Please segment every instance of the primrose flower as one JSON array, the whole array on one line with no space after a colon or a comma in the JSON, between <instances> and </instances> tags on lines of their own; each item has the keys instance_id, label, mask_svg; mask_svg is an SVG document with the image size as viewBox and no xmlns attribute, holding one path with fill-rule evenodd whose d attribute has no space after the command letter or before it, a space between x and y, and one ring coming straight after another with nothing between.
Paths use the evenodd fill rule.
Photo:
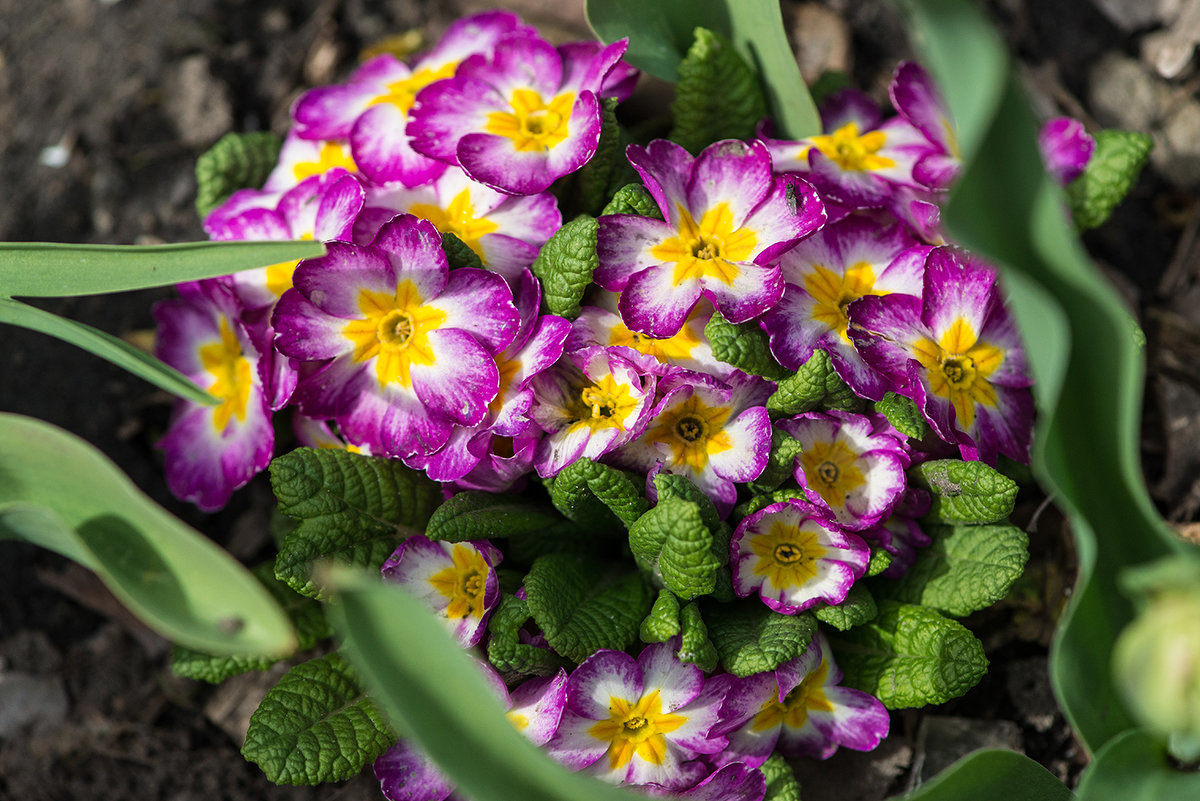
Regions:
<instances>
[{"instance_id":1,"label":"primrose flower","mask_svg":"<svg viewBox=\"0 0 1200 801\"><path fill-rule=\"evenodd\" d=\"M1086 131L1082 123L1077 120L1066 117L1057 117L1049 120L1039 129L1038 144L1048 171L1061 185L1066 185L1082 174L1093 154L1096 146L1095 140Z\"/></svg>"},{"instance_id":2,"label":"primrose flower","mask_svg":"<svg viewBox=\"0 0 1200 801\"><path fill-rule=\"evenodd\" d=\"M787 757L810 756L826 760L841 746L860 751L871 751L887 736L890 724L887 710L877 698L859 690L838 686L842 678L823 636L817 635L804 653L771 671L739 679L730 675L730 688L721 715L727 721L719 730L729 738L729 748L717 758L719 763L740 761L753 766L761 765L776 748Z\"/></svg>"},{"instance_id":3,"label":"primrose flower","mask_svg":"<svg viewBox=\"0 0 1200 801\"><path fill-rule=\"evenodd\" d=\"M796 461L795 477L809 502L828 511L843 528L854 531L870 528L889 515L907 486L906 471L911 461L906 438L894 429L881 414L863 415L835 410L805 413L778 422L779 428L799 441L803 449Z\"/></svg>"},{"instance_id":4,"label":"primrose flower","mask_svg":"<svg viewBox=\"0 0 1200 801\"><path fill-rule=\"evenodd\" d=\"M348 173L358 173L358 168L350 154L348 141L335 139L324 140L303 138L294 129L289 131L283 143L276 165L268 176L262 188L263 192L283 192L314 176L325 176L331 180Z\"/></svg>"},{"instance_id":5,"label":"primrose flower","mask_svg":"<svg viewBox=\"0 0 1200 801\"><path fill-rule=\"evenodd\" d=\"M447 626L464 648L478 644L484 634L488 617L500 598L500 590L494 568L502 559L501 552L485 540L453 543L432 541L422 535L413 535L404 541L382 566L383 579L404 585L407 590L426 603Z\"/></svg>"},{"instance_id":6,"label":"primrose flower","mask_svg":"<svg viewBox=\"0 0 1200 801\"><path fill-rule=\"evenodd\" d=\"M913 177L913 169L918 160L930 152L932 147L923 134L903 117L895 117L881 123L881 114L877 105L865 93L847 88L830 97L821 108L824 134L797 141L764 139L777 173L797 173L817 187L823 197L828 196L849 209L886 207L896 186L921 186Z\"/></svg>"},{"instance_id":7,"label":"primrose flower","mask_svg":"<svg viewBox=\"0 0 1200 801\"><path fill-rule=\"evenodd\" d=\"M309 90L297 99L291 111L298 137L316 140L348 140L354 163L372 180L381 183L397 181L409 186L420 185L436 178L444 168L444 163L415 151L406 130L410 112L419 93L429 85L452 77L460 63L473 54L488 52L506 35L535 36L533 30L521 24L519 17L511 12L491 11L462 18L448 28L435 48L416 60L411 68L390 54L377 55L357 69L347 83Z\"/></svg>"},{"instance_id":8,"label":"primrose flower","mask_svg":"<svg viewBox=\"0 0 1200 801\"><path fill-rule=\"evenodd\" d=\"M356 239L368 240L379 226L402 211L433 222L439 233L452 233L479 256L484 267L501 274L513 287L519 280L522 270L532 264L542 246L563 222L554 196L547 192L524 196L505 195L470 179L460 168L451 166L437 179L420 187L406 188L398 183L368 188L365 211L358 219Z\"/></svg>"},{"instance_id":9,"label":"primrose flower","mask_svg":"<svg viewBox=\"0 0 1200 801\"><path fill-rule=\"evenodd\" d=\"M295 396L303 414L336 421L341 432L352 444L370 446L373 452L402 457L430 453L445 444L453 424L473 426L482 421L498 391L499 377L494 355L510 344L520 324L510 290L499 276L477 268L449 271L438 233L431 224L405 214L384 225L367 247L337 242L328 244L326 256L302 261L294 275L294 287L279 300L273 316L278 351L295 359L325 363L300 380Z\"/></svg>"},{"instance_id":10,"label":"primrose flower","mask_svg":"<svg viewBox=\"0 0 1200 801\"><path fill-rule=\"evenodd\" d=\"M802 500L793 498L767 507L748 516L739 523L730 541L730 559L735 593L740 597L746 597L756 590L767 607L784 614L795 614L822 602L833 605L843 602L854 581L864 576L870 554L868 545L856 535L844 532L825 512Z\"/></svg>"},{"instance_id":11,"label":"primrose flower","mask_svg":"<svg viewBox=\"0 0 1200 801\"><path fill-rule=\"evenodd\" d=\"M168 486L177 497L196 504L203 511L213 511L225 505L233 491L245 485L269 463L274 447L274 433L265 396L257 369L258 353L240 319L241 309L227 283L218 280L179 285L180 298L161 301L152 310L158 325L155 356L175 368L219 400L218 406L208 406L184 400L177 401L169 428L157 446L164 451L164 466Z\"/></svg>"},{"instance_id":12,"label":"primrose flower","mask_svg":"<svg viewBox=\"0 0 1200 801\"><path fill-rule=\"evenodd\" d=\"M556 48L536 36L510 35L498 41L490 58L478 54L464 61L454 76L423 91L412 111L408 130L414 149L433 159L458 165L475 180L510 194L534 194L544 191L558 178L573 172L591 159L598 145L601 125L600 97L606 96L611 74L624 92L628 70L618 65L628 43L623 39L598 51L585 47ZM576 61L580 55L588 57L582 64Z\"/></svg>"},{"instance_id":13,"label":"primrose flower","mask_svg":"<svg viewBox=\"0 0 1200 801\"><path fill-rule=\"evenodd\" d=\"M671 643L656 643L645 648L636 660L623 652L601 649L582 663L568 678L566 707L557 733L546 746L552 756L568 766L615 784L642 785L652 783L673 790L692 786L709 771L697 757L717 753L727 745L724 738L710 736L710 729L717 724L726 686L708 681L698 667L680 662Z\"/></svg>"},{"instance_id":14,"label":"primrose flower","mask_svg":"<svg viewBox=\"0 0 1200 801\"><path fill-rule=\"evenodd\" d=\"M624 447L614 457L619 461L648 473L647 490L653 491L653 475L662 472L683 475L708 495L723 518L730 512L737 499L735 483L752 481L760 475L767 463L771 440L771 424L765 405L773 386L760 378L740 374L731 376L723 383L702 374L677 371L659 382L659 400L644 434Z\"/></svg>"},{"instance_id":15,"label":"primrose flower","mask_svg":"<svg viewBox=\"0 0 1200 801\"><path fill-rule=\"evenodd\" d=\"M593 279L603 288L621 292L618 308L628 328L655 338L670 338L679 332L702 295L710 299L725 318L738 324L758 316L776 303L784 289L776 257L825 223L825 210L813 187L794 177L772 177L770 158L764 145L730 140L714 143L694 159L683 147L666 140L656 140L646 148L630 144L626 153L662 212L664 220L621 214L600 216L597 240L599 263Z\"/></svg>"},{"instance_id":16,"label":"primrose flower","mask_svg":"<svg viewBox=\"0 0 1200 801\"><path fill-rule=\"evenodd\" d=\"M926 70L916 62L906 61L898 64L889 87L889 94L894 106L901 116L924 135L932 147L932 151L920 157L913 166L913 176L916 181L932 189L946 189L956 176L961 166L961 154L959 150L956 131L952 118L936 84Z\"/></svg>"},{"instance_id":17,"label":"primrose flower","mask_svg":"<svg viewBox=\"0 0 1200 801\"><path fill-rule=\"evenodd\" d=\"M914 295L921 293L924 262L929 248L920 246L899 224L885 228L863 217L850 217L822 229L786 253L779 259L786 288L779 303L763 315L762 326L768 334L771 352L788 369L797 370L819 349L827 351L836 373L858 394L878 401L890 387L884 377L868 366L857 353L848 334L849 319L847 308L860 297L898 292Z\"/></svg>"},{"instance_id":18,"label":"primrose flower","mask_svg":"<svg viewBox=\"0 0 1200 801\"><path fill-rule=\"evenodd\" d=\"M899 294L861 299L851 313L851 337L865 361L895 384L896 391L913 399L940 438L959 447L964 457L994 464L998 452L1028 463L1033 414L1030 377L1024 349L997 287L994 272L974 258L947 246L933 250L927 259L922 298Z\"/></svg>"},{"instance_id":19,"label":"primrose flower","mask_svg":"<svg viewBox=\"0 0 1200 801\"><path fill-rule=\"evenodd\" d=\"M594 459L627 443L641 434L651 411L655 394L655 377L642 373L637 364L614 351L596 347L568 354L553 367L535 376L531 384L534 400L529 416L548 434L538 446L535 465L540 476L549 477L580 458Z\"/></svg>"}]
</instances>

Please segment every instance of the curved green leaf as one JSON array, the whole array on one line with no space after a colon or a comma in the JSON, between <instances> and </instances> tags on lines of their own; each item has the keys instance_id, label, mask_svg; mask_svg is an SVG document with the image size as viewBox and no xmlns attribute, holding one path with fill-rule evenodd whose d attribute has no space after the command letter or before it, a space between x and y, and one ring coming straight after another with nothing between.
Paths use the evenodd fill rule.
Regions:
<instances>
[{"instance_id":1,"label":"curved green leaf","mask_svg":"<svg viewBox=\"0 0 1200 801\"><path fill-rule=\"evenodd\" d=\"M1190 801L1200 797L1200 771L1179 769L1171 763L1164 743L1146 730L1136 729L1124 732L1108 741L1096 754L1082 775L1076 791L1079 801Z\"/></svg>"},{"instance_id":2,"label":"curved green leaf","mask_svg":"<svg viewBox=\"0 0 1200 801\"><path fill-rule=\"evenodd\" d=\"M61 297L100 294L162 286L224 275L273 264L324 255L325 247L317 241L256 241L211 241L139 246L42 243L0 243L0 297Z\"/></svg>"},{"instance_id":3,"label":"curved green leaf","mask_svg":"<svg viewBox=\"0 0 1200 801\"><path fill-rule=\"evenodd\" d=\"M562 515L549 506L521 496L479 491L465 491L454 495L433 511L425 532L430 539L451 542L502 537L545 531L572 525Z\"/></svg>"},{"instance_id":4,"label":"curved green leaf","mask_svg":"<svg viewBox=\"0 0 1200 801\"><path fill-rule=\"evenodd\" d=\"M715 647L724 670L740 677L775 669L779 665L803 653L816 633L816 622L809 614L785 615L772 610L755 598L728 603L703 603L702 613L710 640Z\"/></svg>"},{"instance_id":5,"label":"curved green leaf","mask_svg":"<svg viewBox=\"0 0 1200 801\"><path fill-rule=\"evenodd\" d=\"M1014 751L995 749L975 751L962 758L938 774L933 780L901 797L900 801L960 801L968 798L972 801L1071 801L1074 797L1069 789L1045 768L1027 756Z\"/></svg>"},{"instance_id":6,"label":"curved green leaf","mask_svg":"<svg viewBox=\"0 0 1200 801\"><path fill-rule=\"evenodd\" d=\"M1094 135L1096 148L1083 173L1066 187L1066 193L1075 223L1081 230L1095 228L1103 224L1134 185L1153 147L1153 141L1149 134L1116 130L1101 130Z\"/></svg>"},{"instance_id":7,"label":"curved green leaf","mask_svg":"<svg viewBox=\"0 0 1200 801\"><path fill-rule=\"evenodd\" d=\"M572 320L580 314L580 304L598 264L597 245L598 224L595 218L588 215L579 215L556 231L541 249L530 268L533 274L541 281L543 288L543 306L550 313Z\"/></svg>"},{"instance_id":8,"label":"curved green leaf","mask_svg":"<svg viewBox=\"0 0 1200 801\"><path fill-rule=\"evenodd\" d=\"M714 142L725 139L745 139L753 137L757 125L766 113L766 103L755 74L726 38L700 26L695 31L695 40L678 69L680 76L672 106L674 126L667 137L695 155Z\"/></svg>"},{"instance_id":9,"label":"curved green leaf","mask_svg":"<svg viewBox=\"0 0 1200 801\"><path fill-rule=\"evenodd\" d=\"M611 532L621 526L628 528L649 508L642 482L634 479L632 475L616 468L581 457L566 467L547 483L552 503L564 515L585 529L599 533Z\"/></svg>"},{"instance_id":10,"label":"curved green leaf","mask_svg":"<svg viewBox=\"0 0 1200 801\"><path fill-rule=\"evenodd\" d=\"M1013 509L1018 490L1017 483L983 462L954 459L926 461L914 467L910 473L910 484L929 490L932 497L932 506L928 516L943 523L963 523L974 524L991 523L1008 518Z\"/></svg>"},{"instance_id":11,"label":"curved green leaf","mask_svg":"<svg viewBox=\"0 0 1200 801\"><path fill-rule=\"evenodd\" d=\"M197 185L196 210L199 217L203 219L237 190L248 188L259 189L276 166L283 142L277 134L265 131L252 132L231 132L224 135L197 159L195 170Z\"/></svg>"},{"instance_id":12,"label":"curved green leaf","mask_svg":"<svg viewBox=\"0 0 1200 801\"><path fill-rule=\"evenodd\" d=\"M253 575L215 544L179 521L142 494L111 461L85 442L47 423L11 414L0 414L0 538L23 539L60 553L95 571L119 600L150 627L172 640L209 653L280 655L292 652L297 643L290 622L275 600Z\"/></svg>"},{"instance_id":13,"label":"curved green leaf","mask_svg":"<svg viewBox=\"0 0 1200 801\"><path fill-rule=\"evenodd\" d=\"M331 581L338 589L329 613L336 627L346 638L344 649L361 677L398 728L415 741L468 798L484 801L630 801L639 797L560 766L515 730L474 663L419 600L395 586L387 586L367 577L339 574Z\"/></svg>"}]
</instances>

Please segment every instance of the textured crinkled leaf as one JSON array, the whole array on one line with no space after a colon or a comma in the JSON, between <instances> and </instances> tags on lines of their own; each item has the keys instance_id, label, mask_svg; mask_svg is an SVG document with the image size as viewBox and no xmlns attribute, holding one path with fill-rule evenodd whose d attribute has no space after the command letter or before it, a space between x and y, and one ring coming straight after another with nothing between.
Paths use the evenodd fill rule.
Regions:
<instances>
[{"instance_id":1,"label":"textured crinkled leaf","mask_svg":"<svg viewBox=\"0 0 1200 801\"><path fill-rule=\"evenodd\" d=\"M543 504L520 496L477 491L464 491L448 499L433 512L425 531L426 536L433 540L459 542L466 540L500 538L570 525L557 511Z\"/></svg>"},{"instance_id":2,"label":"textured crinkled leaf","mask_svg":"<svg viewBox=\"0 0 1200 801\"><path fill-rule=\"evenodd\" d=\"M442 249L447 258L449 269L468 268L483 268L481 257L456 235L450 232L441 233Z\"/></svg>"},{"instance_id":3,"label":"textured crinkled leaf","mask_svg":"<svg viewBox=\"0 0 1200 801\"><path fill-rule=\"evenodd\" d=\"M986 672L988 662L981 643L968 629L928 607L883 600L878 602L879 614L874 620L847 631L829 636L839 664L845 675L843 684L865 691L877 697L889 710L942 703L962 695L976 685Z\"/></svg>"},{"instance_id":4,"label":"textured crinkled leaf","mask_svg":"<svg viewBox=\"0 0 1200 801\"><path fill-rule=\"evenodd\" d=\"M767 336L755 320L739 324L729 323L720 313L716 311L705 326L704 335L709 341L715 358L748 373L774 380L779 380L792 374L776 361L769 351Z\"/></svg>"},{"instance_id":5,"label":"textured crinkled leaf","mask_svg":"<svg viewBox=\"0 0 1200 801\"><path fill-rule=\"evenodd\" d=\"M611 212L601 211L614 193L627 181L636 179L636 174L625 156L625 139L615 113L617 98L607 98L602 101L602 128L597 150L590 161L576 173L576 182L577 193L582 210L590 214Z\"/></svg>"},{"instance_id":6,"label":"textured crinkled leaf","mask_svg":"<svg viewBox=\"0 0 1200 801\"><path fill-rule=\"evenodd\" d=\"M437 484L395 460L362 456L338 449L299 448L272 461L269 475L281 511L298 520L298 524L287 536L275 562L276 576L303 595L322 598L322 592L311 576L313 565L325 559L352 566L379 568L404 538L421 532L443 497Z\"/></svg>"},{"instance_id":7,"label":"textured crinkled leaf","mask_svg":"<svg viewBox=\"0 0 1200 801\"><path fill-rule=\"evenodd\" d=\"M835 371L826 350L817 349L795 374L786 374L778 380L778 388L767 400L767 410L776 415L788 416L819 409L832 408L856 412L862 405L862 399L855 395Z\"/></svg>"},{"instance_id":8,"label":"textured crinkled leaf","mask_svg":"<svg viewBox=\"0 0 1200 801\"><path fill-rule=\"evenodd\" d=\"M569 519L589 530L607 532L618 526L629 527L650 507L642 488L643 482L634 479L631 475L616 468L581 458L570 464L547 483L551 499L555 507Z\"/></svg>"},{"instance_id":9,"label":"textured crinkled leaf","mask_svg":"<svg viewBox=\"0 0 1200 801\"><path fill-rule=\"evenodd\" d=\"M931 492L932 504L928 517L944 523L990 523L1006 519L1012 513L1018 489L1016 482L983 462L947 459L924 462L915 466L910 473L910 482Z\"/></svg>"},{"instance_id":10,"label":"textured crinkled leaf","mask_svg":"<svg viewBox=\"0 0 1200 801\"><path fill-rule=\"evenodd\" d=\"M630 529L630 547L640 566L652 572L669 589L684 600L690 600L711 591L715 585L715 573L722 566L712 551L712 533L702 518L697 504L669 494L659 499L659 503L636 521Z\"/></svg>"},{"instance_id":11,"label":"textured crinkled leaf","mask_svg":"<svg viewBox=\"0 0 1200 801\"><path fill-rule=\"evenodd\" d=\"M580 215L562 226L545 244L531 266L532 273L540 280L543 290L543 305L548 312L573 321L580 313L580 303L598 265L597 244L598 222L590 215Z\"/></svg>"},{"instance_id":12,"label":"textured crinkled leaf","mask_svg":"<svg viewBox=\"0 0 1200 801\"><path fill-rule=\"evenodd\" d=\"M708 635L718 653L722 667L728 672L740 677L775 669L779 665L801 654L807 647L816 631L816 622L809 614L786 615L773 611L755 597L730 603L705 603L702 608L703 617L708 629Z\"/></svg>"},{"instance_id":13,"label":"textured crinkled leaf","mask_svg":"<svg viewBox=\"0 0 1200 801\"><path fill-rule=\"evenodd\" d=\"M381 713L358 684L349 665L336 652L295 666L267 694L251 718L241 755L259 766L270 781L277 784L313 785L351 778L393 744L396 738Z\"/></svg>"},{"instance_id":14,"label":"textured crinkled leaf","mask_svg":"<svg viewBox=\"0 0 1200 801\"><path fill-rule=\"evenodd\" d=\"M653 597L650 589L640 574L594 561L587 561L567 555L551 555L537 559L525 580L528 608L552 648L558 653L578 664L601 648L624 650L638 639L640 624L652 607Z\"/></svg>"},{"instance_id":15,"label":"textured crinkled leaf","mask_svg":"<svg viewBox=\"0 0 1200 801\"><path fill-rule=\"evenodd\" d=\"M1028 535L1013 525L949 525L927 524L922 527L933 541L930 546L919 551L915 561L902 578L875 584L878 593L899 601L919 603L955 617L961 617L991 605L1004 598L1011 586L1020 576L1028 559Z\"/></svg>"},{"instance_id":16,"label":"textured crinkled leaf","mask_svg":"<svg viewBox=\"0 0 1200 801\"><path fill-rule=\"evenodd\" d=\"M642 216L662 220L662 214L654 198L641 183L631 183L623 186L618 190L601 212L601 216L615 214L628 214Z\"/></svg>"},{"instance_id":17,"label":"textured crinkled leaf","mask_svg":"<svg viewBox=\"0 0 1200 801\"><path fill-rule=\"evenodd\" d=\"M772 754L760 767L766 781L766 789L764 801L801 801L800 788L792 767L778 752Z\"/></svg>"},{"instance_id":18,"label":"textured crinkled leaf","mask_svg":"<svg viewBox=\"0 0 1200 801\"><path fill-rule=\"evenodd\" d=\"M866 573L867 577L875 576L883 572L891 565L893 558L891 553L881 547L872 547L869 561Z\"/></svg>"},{"instance_id":19,"label":"textured crinkled leaf","mask_svg":"<svg viewBox=\"0 0 1200 801\"><path fill-rule=\"evenodd\" d=\"M694 32L694 41L678 68L679 78L675 88L675 98L671 106L675 124L668 137L696 155L708 145L719 140L752 138L758 123L767 115L767 105L756 75L727 39L703 27L697 27Z\"/></svg>"},{"instance_id":20,"label":"textured crinkled leaf","mask_svg":"<svg viewBox=\"0 0 1200 801\"><path fill-rule=\"evenodd\" d=\"M1075 223L1082 231L1102 225L1132 188L1145 164L1153 145L1153 139L1146 133L1115 130L1102 130L1093 135L1097 145L1083 173L1066 186L1066 193Z\"/></svg>"},{"instance_id":21,"label":"textured crinkled leaf","mask_svg":"<svg viewBox=\"0 0 1200 801\"><path fill-rule=\"evenodd\" d=\"M683 607L680 614L681 634L681 645L677 655L682 662L694 664L706 672L714 671L718 662L718 654L708 635L707 628L702 618L698 605L694 602Z\"/></svg>"},{"instance_id":22,"label":"textured crinkled leaf","mask_svg":"<svg viewBox=\"0 0 1200 801\"><path fill-rule=\"evenodd\" d=\"M226 134L197 159L195 170L197 185L196 210L201 220L237 190L261 187L276 165L282 146L282 139L272 132L254 132L242 133L232 132Z\"/></svg>"},{"instance_id":23,"label":"textured crinkled leaf","mask_svg":"<svg viewBox=\"0 0 1200 801\"><path fill-rule=\"evenodd\" d=\"M889 390L881 400L874 403L875 411L884 415L890 424L899 432L909 438L919 440L923 438L928 432L928 424L912 400Z\"/></svg>"},{"instance_id":24,"label":"textured crinkled leaf","mask_svg":"<svg viewBox=\"0 0 1200 801\"><path fill-rule=\"evenodd\" d=\"M769 458L766 466L761 474L749 486L754 493L774 493L780 485L792 478L795 470L795 460L803 450L800 441L778 428L773 427ZM772 500L762 504L759 508L777 501ZM804 497L801 493L794 497ZM755 509L745 514L752 513Z\"/></svg>"},{"instance_id":25,"label":"textured crinkled leaf","mask_svg":"<svg viewBox=\"0 0 1200 801\"><path fill-rule=\"evenodd\" d=\"M867 622L874 618L878 610L873 596L862 582L856 582L851 587L844 601L839 604L831 606L819 606L811 612L818 621L844 631Z\"/></svg>"},{"instance_id":26,"label":"textured crinkled leaf","mask_svg":"<svg viewBox=\"0 0 1200 801\"><path fill-rule=\"evenodd\" d=\"M297 635L297 651L304 651L314 646L318 641L331 635L321 604L298 594L275 577L273 562L268 562L258 566L251 571L278 602L293 624ZM183 677L215 684L240 673L266 670L279 660L265 657L215 655L174 643L171 655L171 671Z\"/></svg>"},{"instance_id":27,"label":"textured crinkled leaf","mask_svg":"<svg viewBox=\"0 0 1200 801\"><path fill-rule=\"evenodd\" d=\"M745 502L735 507L732 519L738 521L772 504L786 501L793 498L802 500L806 497L800 488L784 488L754 496Z\"/></svg>"},{"instance_id":28,"label":"textured crinkled leaf","mask_svg":"<svg viewBox=\"0 0 1200 801\"><path fill-rule=\"evenodd\" d=\"M640 626L639 633L640 639L646 643L664 642L681 632L680 605L678 598L670 591L666 589L660 589L649 614L643 620Z\"/></svg>"},{"instance_id":29,"label":"textured crinkled leaf","mask_svg":"<svg viewBox=\"0 0 1200 801\"><path fill-rule=\"evenodd\" d=\"M489 620L488 626L489 638L487 648L488 659L496 670L505 675L550 675L564 665L563 659L547 649L520 642L518 633L530 618L527 602L513 595L505 595Z\"/></svg>"},{"instance_id":30,"label":"textured crinkled leaf","mask_svg":"<svg viewBox=\"0 0 1200 801\"><path fill-rule=\"evenodd\" d=\"M603 558L625 548L625 531L615 522L607 537L592 531L588 531L573 523L556 526L537 531L511 535L504 544L505 564L529 566L540 556L552 554L568 554L586 558Z\"/></svg>"}]
</instances>

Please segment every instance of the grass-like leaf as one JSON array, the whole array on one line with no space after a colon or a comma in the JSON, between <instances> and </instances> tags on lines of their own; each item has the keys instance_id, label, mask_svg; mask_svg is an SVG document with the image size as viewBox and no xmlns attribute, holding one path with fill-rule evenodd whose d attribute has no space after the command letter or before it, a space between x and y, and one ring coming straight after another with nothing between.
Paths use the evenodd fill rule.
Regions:
<instances>
[{"instance_id":1,"label":"grass-like leaf","mask_svg":"<svg viewBox=\"0 0 1200 801\"><path fill-rule=\"evenodd\" d=\"M899 798L898 801L960 801L968 798L972 801L1071 801L1075 798L1069 789L1045 768L1027 756L1011 750L989 749L973 752L939 773L934 779Z\"/></svg>"},{"instance_id":2,"label":"grass-like leaf","mask_svg":"<svg viewBox=\"0 0 1200 801\"><path fill-rule=\"evenodd\" d=\"M1132 730L1115 737L1097 752L1081 777L1076 793L1079 801L1187 801L1200 797L1200 772L1182 769L1172 762L1162 740L1146 730Z\"/></svg>"}]
</instances>

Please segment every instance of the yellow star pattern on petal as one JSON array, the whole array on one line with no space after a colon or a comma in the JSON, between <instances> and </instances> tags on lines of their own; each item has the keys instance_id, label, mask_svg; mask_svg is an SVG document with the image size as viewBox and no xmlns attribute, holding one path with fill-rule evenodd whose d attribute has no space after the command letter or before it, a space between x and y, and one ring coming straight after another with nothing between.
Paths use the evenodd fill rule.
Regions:
<instances>
[{"instance_id":1,"label":"yellow star pattern on petal","mask_svg":"<svg viewBox=\"0 0 1200 801\"><path fill-rule=\"evenodd\" d=\"M662 242L651 249L651 256L663 263L674 263L673 282L677 285L690 280L710 277L731 286L741 272L736 262L749 260L757 244L757 235L753 230L733 227L733 213L728 203L723 202L707 209L698 223L683 205L677 205L680 220L677 235Z\"/></svg>"},{"instance_id":2,"label":"yellow star pattern on petal","mask_svg":"<svg viewBox=\"0 0 1200 801\"><path fill-rule=\"evenodd\" d=\"M593 738L610 742L607 752L610 770L617 770L629 764L635 754L651 764L660 765L665 761L667 753L667 741L663 735L676 730L687 722L687 716L662 712L661 703L658 690L654 690L631 704L628 700L612 696L609 705L610 717L599 721L587 730Z\"/></svg>"},{"instance_id":3,"label":"yellow star pattern on petal","mask_svg":"<svg viewBox=\"0 0 1200 801\"><path fill-rule=\"evenodd\" d=\"M969 321L959 316L945 331L938 342L923 337L913 345L915 358L926 368L930 389L934 394L948 399L954 407L958 423L965 430L969 430L975 421L977 403L994 408L997 404L996 391L988 379L1004 361L1004 350L979 340Z\"/></svg>"},{"instance_id":4,"label":"yellow star pattern on petal","mask_svg":"<svg viewBox=\"0 0 1200 801\"><path fill-rule=\"evenodd\" d=\"M417 287L410 280L398 284L395 295L363 289L359 294L359 307L365 319L350 321L342 330L343 335L354 343L353 360L360 362L375 359L376 378L382 387L394 382L411 389L411 368L413 364L428 366L435 363L435 356L428 335L442 325L447 317L445 312L425 305Z\"/></svg>"},{"instance_id":5,"label":"yellow star pattern on petal","mask_svg":"<svg viewBox=\"0 0 1200 801\"><path fill-rule=\"evenodd\" d=\"M228 319L222 315L219 324L219 341L201 347L198 352L201 364L215 379L207 391L222 401L213 410L212 423L218 432L224 431L234 417L240 422L245 420L250 390L253 382L253 368L245 356L240 342Z\"/></svg>"},{"instance_id":6,"label":"yellow star pattern on petal","mask_svg":"<svg viewBox=\"0 0 1200 801\"><path fill-rule=\"evenodd\" d=\"M576 96L572 92L560 93L547 103L537 91L527 88L517 88L510 98L511 111L490 112L484 127L487 132L510 138L514 143L515 149L520 152L549 150L564 141L569 135L569 122Z\"/></svg>"}]
</instances>

